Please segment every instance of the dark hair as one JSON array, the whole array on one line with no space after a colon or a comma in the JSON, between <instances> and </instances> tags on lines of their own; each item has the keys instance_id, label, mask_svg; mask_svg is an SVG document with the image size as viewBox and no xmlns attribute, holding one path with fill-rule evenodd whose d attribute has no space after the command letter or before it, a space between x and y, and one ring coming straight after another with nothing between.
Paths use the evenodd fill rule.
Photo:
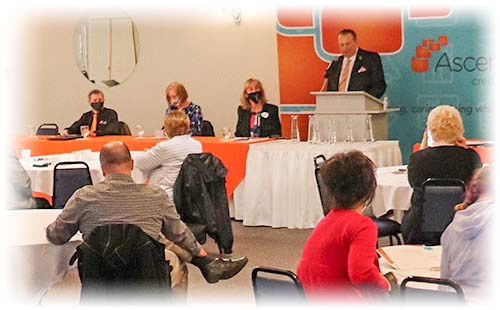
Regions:
<instances>
[{"instance_id":1,"label":"dark hair","mask_svg":"<svg viewBox=\"0 0 500 310\"><path fill-rule=\"evenodd\" d=\"M357 36L355 32L353 31L355 30L349 29L343 29L337 34L340 35L347 35L349 34L353 36L353 40L355 41L357 40Z\"/></svg>"},{"instance_id":2,"label":"dark hair","mask_svg":"<svg viewBox=\"0 0 500 310\"><path fill-rule=\"evenodd\" d=\"M358 202L366 202L371 203L374 197L377 184L375 174L376 166L369 158L359 151L351 151L346 153L338 153L334 155L321 166L320 171L324 184L328 191L332 199L330 199L332 204L331 208L336 209L351 209L355 207Z\"/></svg>"},{"instance_id":3,"label":"dark hair","mask_svg":"<svg viewBox=\"0 0 500 310\"><path fill-rule=\"evenodd\" d=\"M119 141L112 141L105 144L101 149L99 157L101 164L110 165L118 165L126 163L132 160L130 152L128 147L123 142Z\"/></svg>"},{"instance_id":4,"label":"dark hair","mask_svg":"<svg viewBox=\"0 0 500 310\"><path fill-rule=\"evenodd\" d=\"M101 90L95 89L91 91L90 91L88 95L88 99L90 100L90 98L92 95L101 94L104 98L104 94Z\"/></svg>"}]
</instances>

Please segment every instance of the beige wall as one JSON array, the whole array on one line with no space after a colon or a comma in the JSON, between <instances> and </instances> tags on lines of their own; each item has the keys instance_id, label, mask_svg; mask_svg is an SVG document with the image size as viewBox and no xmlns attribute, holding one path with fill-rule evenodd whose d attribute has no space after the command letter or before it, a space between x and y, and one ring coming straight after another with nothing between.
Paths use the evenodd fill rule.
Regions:
<instances>
[{"instance_id":1,"label":"beige wall","mask_svg":"<svg viewBox=\"0 0 500 310\"><path fill-rule=\"evenodd\" d=\"M221 7L183 8L168 8L125 11L135 22L139 33L140 51L138 64L132 76L121 85L104 89L106 100L105 106L115 109L121 119L128 123L133 131L135 124L142 124L148 134L161 127L165 108L164 89L169 82L176 80L184 83L193 102L201 105L205 118L211 120L218 135L223 126L229 126L234 130L237 118L236 110L244 81L251 76L259 78L264 84L270 102L278 103L279 96L277 54L275 25L276 11L270 8L250 9L242 8L242 22L235 25L231 16L223 13ZM62 128L67 127L83 113L89 110L85 95L96 86L86 80L80 73L73 56L73 34L79 19L87 13L74 10L65 14L61 12L38 12L18 21L20 30L12 54L10 68L13 73L9 84L13 99L22 113L13 126L17 133L22 133L27 124L38 125L45 122L55 122Z\"/></svg>"}]
</instances>

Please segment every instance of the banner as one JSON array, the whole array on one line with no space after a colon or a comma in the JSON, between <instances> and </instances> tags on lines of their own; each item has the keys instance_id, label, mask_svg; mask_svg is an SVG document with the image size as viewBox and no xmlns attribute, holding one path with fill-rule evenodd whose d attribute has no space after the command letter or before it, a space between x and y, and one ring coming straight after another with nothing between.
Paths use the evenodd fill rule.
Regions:
<instances>
[{"instance_id":1,"label":"banner","mask_svg":"<svg viewBox=\"0 0 500 310\"><path fill-rule=\"evenodd\" d=\"M490 128L494 105L490 94L493 59L489 41L492 36L491 16L486 12L467 10L463 8L443 7L429 9L412 7L386 6L380 9L367 9L327 6L323 7L308 7L278 8L277 33L281 114L284 135L289 134L290 114L298 114L302 138L304 139L307 131L307 115L314 111L314 97L308 93L320 90L325 71L332 59L340 54L337 44L337 33L344 28L353 29L357 34L359 47L379 53L382 59L387 88L383 97L387 97L390 107L400 107L400 112L390 114L388 127L390 140L399 140L404 162L407 163L413 144L420 142L429 111L437 105L445 104L454 106L461 112L464 122L466 138L494 139Z\"/></svg>"}]
</instances>

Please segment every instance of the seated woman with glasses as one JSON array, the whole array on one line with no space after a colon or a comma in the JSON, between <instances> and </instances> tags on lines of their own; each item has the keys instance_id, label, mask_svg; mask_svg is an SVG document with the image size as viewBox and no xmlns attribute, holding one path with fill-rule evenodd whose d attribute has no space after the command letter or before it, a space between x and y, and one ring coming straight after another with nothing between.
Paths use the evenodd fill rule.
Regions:
<instances>
[{"instance_id":1,"label":"seated woman with glasses","mask_svg":"<svg viewBox=\"0 0 500 310\"><path fill-rule=\"evenodd\" d=\"M376 250L377 238L377 226L373 220L362 214L363 209L371 202L374 196L376 187L375 166L371 160L359 151L352 151L347 153L336 153L321 166L320 173L327 191L327 201L330 211L319 223L315 228L305 244L297 272L309 300L321 300L349 301L364 300L383 296L395 283L390 281L380 273Z\"/></svg>"},{"instance_id":2,"label":"seated woman with glasses","mask_svg":"<svg viewBox=\"0 0 500 310\"><path fill-rule=\"evenodd\" d=\"M266 94L261 82L258 79L250 78L245 82L243 91L240 98L240 105L238 108L238 118L235 135L237 137L281 137L281 125L277 106L267 102Z\"/></svg>"}]
</instances>

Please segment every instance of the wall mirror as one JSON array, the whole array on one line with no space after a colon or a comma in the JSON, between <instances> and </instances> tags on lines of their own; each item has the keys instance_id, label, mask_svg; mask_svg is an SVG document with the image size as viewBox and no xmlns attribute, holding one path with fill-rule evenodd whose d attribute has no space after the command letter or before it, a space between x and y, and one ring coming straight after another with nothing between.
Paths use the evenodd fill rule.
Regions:
<instances>
[{"instance_id":1,"label":"wall mirror","mask_svg":"<svg viewBox=\"0 0 500 310\"><path fill-rule=\"evenodd\" d=\"M138 60L140 43L137 30L134 23L131 18L123 14L112 14L107 13L106 15L93 14L81 19L76 27L74 39L74 47L75 59L81 73L91 82L99 86L103 86L112 87L123 83L131 76L136 66Z\"/></svg>"}]
</instances>

